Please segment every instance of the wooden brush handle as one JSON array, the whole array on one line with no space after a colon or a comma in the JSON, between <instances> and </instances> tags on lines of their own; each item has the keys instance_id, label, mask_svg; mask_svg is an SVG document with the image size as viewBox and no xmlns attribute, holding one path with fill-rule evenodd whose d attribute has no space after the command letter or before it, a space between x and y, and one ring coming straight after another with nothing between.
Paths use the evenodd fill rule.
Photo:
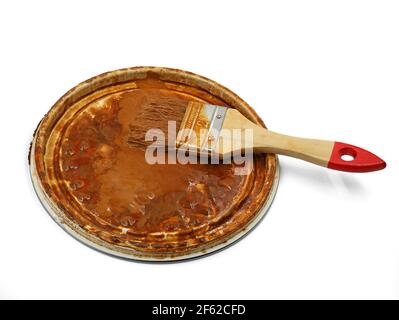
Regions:
<instances>
[{"instance_id":1,"label":"wooden brush handle","mask_svg":"<svg viewBox=\"0 0 399 320\"><path fill-rule=\"evenodd\" d=\"M254 133L254 150L256 151L280 154L297 158L328 168L342 171L353 172L369 172L383 169L387 166L384 161L372 153L363 149L346 143L322 140L308 139L289 136L277 133L258 127ZM345 156L351 158L351 160L344 160Z\"/></svg>"},{"instance_id":2,"label":"wooden brush handle","mask_svg":"<svg viewBox=\"0 0 399 320\"><path fill-rule=\"evenodd\" d=\"M223 125L223 129L233 130L238 128L243 129L253 129L253 147L254 151L269 153L274 153L298 158L328 168L342 171L353 172L369 172L383 169L387 166L384 161L372 153L359 147L340 142L300 138L276 133L259 126L246 118L238 111L234 109L228 109ZM245 145L245 138L241 137L241 141L237 141L237 145ZM342 159L345 156L353 157L351 161ZM234 152L237 148L233 147L229 150ZM232 142L236 141L233 137Z\"/></svg>"}]
</instances>

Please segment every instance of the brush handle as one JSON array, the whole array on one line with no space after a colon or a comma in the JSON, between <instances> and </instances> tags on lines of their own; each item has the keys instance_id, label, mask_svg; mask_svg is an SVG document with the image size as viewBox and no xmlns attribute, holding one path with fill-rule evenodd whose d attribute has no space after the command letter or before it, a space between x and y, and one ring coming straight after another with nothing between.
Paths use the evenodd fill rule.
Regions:
<instances>
[{"instance_id":1,"label":"brush handle","mask_svg":"<svg viewBox=\"0 0 399 320\"><path fill-rule=\"evenodd\" d=\"M245 117L238 111L234 109L228 109L223 124L223 129L231 130L242 129L251 129L253 133L253 139L252 144L255 152L273 153L278 154L285 155L300 159L328 168L342 171L353 172L369 172L384 169L387 165L382 159L370 152L361 148L346 143L323 140L309 139L290 136L277 133L266 129L252 122ZM245 138L241 137L236 140L232 137L233 146L230 150L224 150L232 152L239 151L240 147L245 145ZM344 156L352 157L351 161L343 160Z\"/></svg>"},{"instance_id":2,"label":"brush handle","mask_svg":"<svg viewBox=\"0 0 399 320\"><path fill-rule=\"evenodd\" d=\"M254 133L254 150L261 152L275 153L289 156L297 158L325 167L332 169L349 172L369 172L383 169L386 167L386 163L376 155L364 149L346 143L322 140L308 139L289 136L277 133L259 127ZM345 156L349 158L345 160Z\"/></svg>"},{"instance_id":3,"label":"brush handle","mask_svg":"<svg viewBox=\"0 0 399 320\"><path fill-rule=\"evenodd\" d=\"M341 142L301 138L289 136L268 130L250 121L239 112L233 109L228 109L223 125L223 129L232 130L239 128L242 129L251 129L253 133L253 138L252 145L255 152L276 153L304 160L325 167L336 170L351 172L369 172L384 169L386 165L385 161L381 159L371 152L355 146ZM248 142L246 137L241 136L240 141L233 138L231 142L238 142L237 146L244 145ZM229 151L235 152L240 149L233 147ZM352 157L350 161L344 160L346 156Z\"/></svg>"}]
</instances>

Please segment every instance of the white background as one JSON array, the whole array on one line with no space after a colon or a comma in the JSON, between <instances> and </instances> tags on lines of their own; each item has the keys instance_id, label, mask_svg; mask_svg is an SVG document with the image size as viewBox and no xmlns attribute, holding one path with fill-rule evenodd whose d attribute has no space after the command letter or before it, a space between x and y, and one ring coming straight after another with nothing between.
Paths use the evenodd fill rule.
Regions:
<instances>
[{"instance_id":1,"label":"white background","mask_svg":"<svg viewBox=\"0 0 399 320\"><path fill-rule=\"evenodd\" d=\"M0 298L94 298L169 299L312 298L399 298L399 252L398 167L399 47L399 3L395 1L119 1L71 1L2 1L0 5L1 164L0 257ZM345 141L371 150L386 160L389 165L385 171L367 174L349 174L331 171L296 160L281 157L281 180L275 201L266 218L247 238L223 252L192 262L156 265L124 261L101 254L77 242L52 221L38 201L31 185L27 161L28 146L35 126L58 98L77 83L102 72L135 65L167 66L191 71L213 79L234 91L253 106L271 129L289 134Z\"/></svg>"}]
</instances>

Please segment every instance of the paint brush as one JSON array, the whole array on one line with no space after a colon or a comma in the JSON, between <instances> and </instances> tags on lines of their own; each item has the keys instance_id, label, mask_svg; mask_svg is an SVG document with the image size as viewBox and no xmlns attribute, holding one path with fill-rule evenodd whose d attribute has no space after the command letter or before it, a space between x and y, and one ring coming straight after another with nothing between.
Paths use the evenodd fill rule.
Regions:
<instances>
[{"instance_id":1,"label":"paint brush","mask_svg":"<svg viewBox=\"0 0 399 320\"><path fill-rule=\"evenodd\" d=\"M145 135L152 130L157 129L165 133L165 137L171 137L167 133L174 121L178 131L176 139L172 143L174 147L193 151L194 150L201 154L209 154L223 157L248 149L262 153L273 153L293 157L325 167L337 170L351 172L369 172L384 169L387 165L381 158L366 150L353 145L334 141L300 138L282 134L271 131L252 122L235 109L193 101L188 102L181 100L177 103L169 100L144 104L140 111L130 126L130 134L128 142L134 146L147 146L154 142L145 140ZM170 145L172 141L165 139L166 143Z\"/></svg>"}]
</instances>

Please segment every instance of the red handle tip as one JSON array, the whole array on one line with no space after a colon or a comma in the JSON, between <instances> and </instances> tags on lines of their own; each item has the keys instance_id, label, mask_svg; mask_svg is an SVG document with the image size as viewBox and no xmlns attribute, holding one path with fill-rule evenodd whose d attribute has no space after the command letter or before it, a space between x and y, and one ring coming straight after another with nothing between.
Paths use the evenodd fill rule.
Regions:
<instances>
[{"instance_id":1,"label":"red handle tip","mask_svg":"<svg viewBox=\"0 0 399 320\"><path fill-rule=\"evenodd\" d=\"M387 163L377 156L370 152L361 148L351 145L344 143L339 142L335 142L331 156L328 164L328 168L342 171L353 172L370 172L384 169Z\"/></svg>"}]
</instances>

